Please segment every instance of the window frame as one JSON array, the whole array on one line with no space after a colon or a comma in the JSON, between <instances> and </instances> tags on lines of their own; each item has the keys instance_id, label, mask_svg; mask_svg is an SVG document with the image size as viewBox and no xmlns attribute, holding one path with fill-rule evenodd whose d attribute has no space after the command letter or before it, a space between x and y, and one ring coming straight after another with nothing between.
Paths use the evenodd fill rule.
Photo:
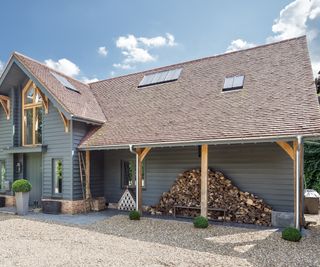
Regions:
<instances>
[{"instance_id":1,"label":"window frame","mask_svg":"<svg viewBox=\"0 0 320 267\"><path fill-rule=\"evenodd\" d=\"M120 162L120 167L121 183L120 185L121 189L127 189L125 188L134 189L136 188L136 163L135 159L122 159ZM133 161L134 165L134 174L132 179L133 183L134 184L130 186L124 184L124 162L131 162L129 161ZM146 182L146 174L147 166L145 159L142 163L143 178L142 176L143 182L142 189L145 190L146 188L147 183Z\"/></svg>"},{"instance_id":2,"label":"window frame","mask_svg":"<svg viewBox=\"0 0 320 267\"><path fill-rule=\"evenodd\" d=\"M62 197L63 193L63 189L64 171L64 166L63 159L61 158L52 158L52 190L52 195L56 197ZM61 191L60 193L56 193L55 191L56 187L56 180L55 182L56 175L55 177L56 171L56 167L55 162L59 162L57 161L61 161L62 167L62 178Z\"/></svg>"},{"instance_id":3,"label":"window frame","mask_svg":"<svg viewBox=\"0 0 320 267\"><path fill-rule=\"evenodd\" d=\"M224 84L222 90L222 92L226 92L236 90L242 89L244 86L245 79L245 75L243 74L239 75L229 76L226 76L224 80ZM235 79L240 79L238 78L242 78L242 85L235 85ZM227 81L230 81L227 83L231 83L231 79L232 81L232 85L230 86L226 86Z\"/></svg>"},{"instance_id":4,"label":"window frame","mask_svg":"<svg viewBox=\"0 0 320 267\"><path fill-rule=\"evenodd\" d=\"M6 189L5 188L4 182L6 181L7 175L6 160L4 159L0 159L0 193L5 193ZM3 179L2 177L2 166L4 166L5 172Z\"/></svg>"},{"instance_id":5,"label":"window frame","mask_svg":"<svg viewBox=\"0 0 320 267\"><path fill-rule=\"evenodd\" d=\"M42 137L41 139L41 143L39 143L36 139L36 125L37 113L36 113L38 108L42 109L42 119L43 121L44 110L45 112L44 105L44 96L42 92L40 90L34 83L29 81L25 87L22 91L22 123L21 121L22 127L22 146L34 146L41 145L42 143ZM25 135L26 131L26 125L25 114L27 110L32 110L32 142L31 144L27 144ZM30 89L34 90L33 98L32 99L32 103L25 103L25 100L26 96ZM37 102L36 101L36 97L37 95L41 97L41 101ZM42 120L42 124L43 126L43 122Z\"/></svg>"}]
</instances>

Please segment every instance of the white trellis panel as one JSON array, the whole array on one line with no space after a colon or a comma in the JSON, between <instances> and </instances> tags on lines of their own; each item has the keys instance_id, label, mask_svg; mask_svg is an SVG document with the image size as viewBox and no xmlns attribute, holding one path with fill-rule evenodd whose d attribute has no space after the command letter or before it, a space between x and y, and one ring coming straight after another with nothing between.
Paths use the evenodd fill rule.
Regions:
<instances>
[{"instance_id":1,"label":"white trellis panel","mask_svg":"<svg viewBox=\"0 0 320 267\"><path fill-rule=\"evenodd\" d=\"M126 210L128 211L135 210L136 206L135 198L133 196L129 189L126 189L123 194L121 198L118 203L118 209L121 210Z\"/></svg>"}]
</instances>

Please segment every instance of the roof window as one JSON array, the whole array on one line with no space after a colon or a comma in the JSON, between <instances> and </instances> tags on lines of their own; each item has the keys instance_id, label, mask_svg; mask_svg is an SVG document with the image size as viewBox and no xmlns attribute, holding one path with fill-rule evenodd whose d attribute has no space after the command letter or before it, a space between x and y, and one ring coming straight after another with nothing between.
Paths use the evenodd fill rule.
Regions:
<instances>
[{"instance_id":1,"label":"roof window","mask_svg":"<svg viewBox=\"0 0 320 267\"><path fill-rule=\"evenodd\" d=\"M177 80L180 76L182 69L183 68L178 68L180 69L176 69L154 73L145 75L139 84L138 88L139 87L143 87L162 83L169 82Z\"/></svg>"},{"instance_id":2,"label":"roof window","mask_svg":"<svg viewBox=\"0 0 320 267\"><path fill-rule=\"evenodd\" d=\"M50 72L63 86L70 90L80 93L78 89L76 89L76 87L71 84L66 78L56 73L52 72Z\"/></svg>"},{"instance_id":3,"label":"roof window","mask_svg":"<svg viewBox=\"0 0 320 267\"><path fill-rule=\"evenodd\" d=\"M237 75L239 76L226 77L224 82L223 91L227 91L240 89L243 88L244 82L244 75Z\"/></svg>"}]
</instances>

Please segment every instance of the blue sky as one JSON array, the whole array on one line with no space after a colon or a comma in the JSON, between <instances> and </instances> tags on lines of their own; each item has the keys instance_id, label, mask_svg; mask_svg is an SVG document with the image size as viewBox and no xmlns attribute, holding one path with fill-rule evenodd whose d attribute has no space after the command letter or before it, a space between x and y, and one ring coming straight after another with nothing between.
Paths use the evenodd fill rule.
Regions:
<instances>
[{"instance_id":1,"label":"blue sky","mask_svg":"<svg viewBox=\"0 0 320 267\"><path fill-rule=\"evenodd\" d=\"M223 1L203 0L197 1L175 0L143 1L67 0L32 0L28 1L4 0L1 5L0 69L8 59L12 51L18 51L76 78L86 81L101 79L202 57L250 47L261 44L307 34L313 65L320 70L320 33L318 33L320 17L320 0L265 0Z\"/></svg>"}]
</instances>

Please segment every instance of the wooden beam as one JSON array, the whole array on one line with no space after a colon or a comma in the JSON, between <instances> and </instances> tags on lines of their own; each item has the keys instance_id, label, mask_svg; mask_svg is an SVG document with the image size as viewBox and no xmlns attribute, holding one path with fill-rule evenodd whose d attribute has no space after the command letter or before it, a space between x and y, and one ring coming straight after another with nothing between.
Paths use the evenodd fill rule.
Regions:
<instances>
[{"instance_id":1,"label":"wooden beam","mask_svg":"<svg viewBox=\"0 0 320 267\"><path fill-rule=\"evenodd\" d=\"M7 120L11 119L10 118L10 98L6 96L2 95L0 95L0 102L3 108L6 115Z\"/></svg>"},{"instance_id":2,"label":"wooden beam","mask_svg":"<svg viewBox=\"0 0 320 267\"><path fill-rule=\"evenodd\" d=\"M85 172L86 184L85 182L86 190L86 200L91 199L90 181L90 151L88 150L86 151L85 152L85 163L86 161L85 168Z\"/></svg>"},{"instance_id":3,"label":"wooden beam","mask_svg":"<svg viewBox=\"0 0 320 267\"><path fill-rule=\"evenodd\" d=\"M136 148L136 182L135 180L136 188L136 210L140 212L142 212L142 161L141 159L142 149L138 148L137 150Z\"/></svg>"},{"instance_id":4,"label":"wooden beam","mask_svg":"<svg viewBox=\"0 0 320 267\"><path fill-rule=\"evenodd\" d=\"M141 161L143 161L145 157L149 152L151 149L151 147L146 147L146 149L145 147L141 153L140 158Z\"/></svg>"},{"instance_id":5,"label":"wooden beam","mask_svg":"<svg viewBox=\"0 0 320 267\"><path fill-rule=\"evenodd\" d=\"M297 211L296 207L297 199L296 197L297 193L297 189L296 184L297 174L296 170L297 170L296 166L297 160L296 156L297 154L297 141L293 141L293 146L294 158L293 162L294 174L293 180L294 186L294 225L296 225L296 217Z\"/></svg>"},{"instance_id":6,"label":"wooden beam","mask_svg":"<svg viewBox=\"0 0 320 267\"><path fill-rule=\"evenodd\" d=\"M70 123L69 121L61 111L59 111L59 113L61 117L64 124L66 134L67 133L69 132Z\"/></svg>"},{"instance_id":7,"label":"wooden beam","mask_svg":"<svg viewBox=\"0 0 320 267\"><path fill-rule=\"evenodd\" d=\"M42 100L45 112L45 114L48 114L49 104L48 98L45 96L41 90L37 88L38 93L41 95Z\"/></svg>"},{"instance_id":8,"label":"wooden beam","mask_svg":"<svg viewBox=\"0 0 320 267\"><path fill-rule=\"evenodd\" d=\"M207 217L208 215L208 145L205 144L201 146L201 216Z\"/></svg>"},{"instance_id":9,"label":"wooden beam","mask_svg":"<svg viewBox=\"0 0 320 267\"><path fill-rule=\"evenodd\" d=\"M294 150L287 142L281 141L277 141L276 143L289 155L292 160L294 160L295 156Z\"/></svg>"}]
</instances>

